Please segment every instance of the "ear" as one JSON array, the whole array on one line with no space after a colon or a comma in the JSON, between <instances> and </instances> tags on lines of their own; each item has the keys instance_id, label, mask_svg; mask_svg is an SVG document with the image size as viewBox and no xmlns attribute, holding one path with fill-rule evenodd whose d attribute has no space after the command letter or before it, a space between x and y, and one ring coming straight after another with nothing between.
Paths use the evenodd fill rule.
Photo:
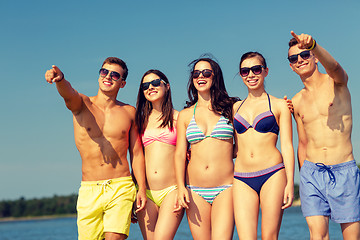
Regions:
<instances>
[{"instance_id":1,"label":"ear","mask_svg":"<svg viewBox=\"0 0 360 240\"><path fill-rule=\"evenodd\" d=\"M267 67L265 70L264 68L265 76L266 78L269 72L269 69Z\"/></svg>"},{"instance_id":2,"label":"ear","mask_svg":"<svg viewBox=\"0 0 360 240\"><path fill-rule=\"evenodd\" d=\"M120 84L120 88L124 88L126 84L126 81L124 80L122 80Z\"/></svg>"}]
</instances>

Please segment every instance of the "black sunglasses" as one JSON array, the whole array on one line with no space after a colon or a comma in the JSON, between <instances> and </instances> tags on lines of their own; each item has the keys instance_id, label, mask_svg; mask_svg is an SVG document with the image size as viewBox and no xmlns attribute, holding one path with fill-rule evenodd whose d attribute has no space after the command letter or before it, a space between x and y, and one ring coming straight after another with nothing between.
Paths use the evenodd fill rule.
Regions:
<instances>
[{"instance_id":1,"label":"black sunglasses","mask_svg":"<svg viewBox=\"0 0 360 240\"><path fill-rule=\"evenodd\" d=\"M240 75L243 77L245 77L249 75L250 71L250 70L256 75L258 75L262 73L262 68L266 69L265 68L265 67L261 65L256 65L250 68L244 67L245 68L240 68Z\"/></svg>"},{"instance_id":2,"label":"black sunglasses","mask_svg":"<svg viewBox=\"0 0 360 240\"><path fill-rule=\"evenodd\" d=\"M159 87L162 81L166 86L166 82L164 80L160 79L156 79L149 82L146 82L141 84L141 87L143 91L147 90L150 86L150 84L154 87Z\"/></svg>"},{"instance_id":3,"label":"black sunglasses","mask_svg":"<svg viewBox=\"0 0 360 240\"><path fill-rule=\"evenodd\" d=\"M99 71L100 76L104 78L105 77L107 76L109 72L110 72L110 76L112 80L117 81L121 78L121 77L120 73L114 71L109 71L108 69L103 68L102 67Z\"/></svg>"},{"instance_id":4,"label":"black sunglasses","mask_svg":"<svg viewBox=\"0 0 360 240\"><path fill-rule=\"evenodd\" d=\"M298 58L299 54L301 58L305 60L310 58L311 55L309 50L305 50L307 51L304 51L298 54L292 55L288 57L289 62L293 64L297 62L298 60Z\"/></svg>"},{"instance_id":5,"label":"black sunglasses","mask_svg":"<svg viewBox=\"0 0 360 240\"><path fill-rule=\"evenodd\" d=\"M198 78L202 73L203 77L208 78L212 75L212 70L208 69L205 69L201 71L199 70L194 70L192 73L192 78Z\"/></svg>"}]
</instances>

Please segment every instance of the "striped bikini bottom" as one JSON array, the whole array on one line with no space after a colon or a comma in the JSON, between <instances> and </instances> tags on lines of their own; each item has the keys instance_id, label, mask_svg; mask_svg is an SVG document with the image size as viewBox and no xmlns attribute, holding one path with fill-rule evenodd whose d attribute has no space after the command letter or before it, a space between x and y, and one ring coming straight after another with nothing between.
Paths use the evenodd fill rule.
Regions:
<instances>
[{"instance_id":1,"label":"striped bikini bottom","mask_svg":"<svg viewBox=\"0 0 360 240\"><path fill-rule=\"evenodd\" d=\"M215 198L223 191L232 186L231 184L229 185L224 185L216 187L204 188L206 187L200 187L188 185L187 186L190 190L194 192L200 196L206 201L210 204L212 204Z\"/></svg>"}]
</instances>

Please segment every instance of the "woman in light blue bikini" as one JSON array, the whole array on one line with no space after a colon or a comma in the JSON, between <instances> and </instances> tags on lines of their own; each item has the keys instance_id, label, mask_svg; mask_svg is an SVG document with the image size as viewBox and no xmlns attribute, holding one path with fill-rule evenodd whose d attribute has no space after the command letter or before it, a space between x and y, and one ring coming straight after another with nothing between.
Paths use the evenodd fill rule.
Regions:
<instances>
[{"instance_id":1,"label":"woman in light blue bikini","mask_svg":"<svg viewBox=\"0 0 360 240\"><path fill-rule=\"evenodd\" d=\"M279 232L282 218L283 210L291 206L293 199L294 155L292 141L292 135L291 116L286 101L271 96L264 90L264 79L269 74L265 59L259 52L248 52L242 56L240 63L240 75L248 90L248 98L234 104L233 110L234 114L234 127L237 133L235 138L237 154L235 168L233 189L235 221L239 239L257 239L257 231L258 219L260 204L262 212L261 233L262 239L277 239ZM275 147L280 131L281 152Z\"/></svg>"},{"instance_id":2,"label":"woman in light blue bikini","mask_svg":"<svg viewBox=\"0 0 360 240\"><path fill-rule=\"evenodd\" d=\"M174 161L177 134L176 127L176 121L178 113L173 107L171 97L170 83L165 75L160 70L149 70L143 76L140 85L138 94L136 114L136 122L142 141L144 149L147 186L146 194L148 199L144 210L137 213L139 225L144 239L149 240L156 239L173 239L183 216L183 211L174 212L173 209L176 198L177 187L176 183Z\"/></svg>"},{"instance_id":3,"label":"woman in light blue bikini","mask_svg":"<svg viewBox=\"0 0 360 240\"><path fill-rule=\"evenodd\" d=\"M231 122L232 116L232 105L238 99L229 97L226 91L222 72L218 64L210 58L200 58L189 64L192 68L188 84L188 92L189 100L185 109L179 113L177 125L178 136L175 157L175 165L178 188L178 206L177 210L185 207L191 232L194 239L232 239L234 224L232 194L233 172L233 127ZM191 147L191 157L186 167L186 154L189 143Z\"/></svg>"}]
</instances>

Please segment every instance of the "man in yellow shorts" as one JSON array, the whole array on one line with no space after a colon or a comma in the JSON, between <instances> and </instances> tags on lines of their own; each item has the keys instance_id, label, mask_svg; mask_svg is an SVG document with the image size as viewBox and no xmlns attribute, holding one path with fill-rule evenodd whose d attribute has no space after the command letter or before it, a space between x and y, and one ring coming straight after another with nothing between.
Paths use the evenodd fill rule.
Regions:
<instances>
[{"instance_id":1,"label":"man in yellow shorts","mask_svg":"<svg viewBox=\"0 0 360 240\"><path fill-rule=\"evenodd\" d=\"M45 78L48 83L55 83L58 91L65 101L66 106L73 114L73 118L75 142L82 159L82 179L77 206L78 216L78 232L80 240L104 239L126 239L129 233L132 205L136 198L138 212L144 208L146 201L145 168L143 152L134 121L135 117L135 108L122 102L116 100L118 91L126 85L126 79L128 72L126 64L120 58L110 57L104 61L99 73L98 83L99 89L96 96L89 97L77 92L65 78L63 72L55 65L45 73ZM137 196L134 184L131 177L127 156L128 149L132 167L139 189Z\"/></svg>"}]
</instances>

